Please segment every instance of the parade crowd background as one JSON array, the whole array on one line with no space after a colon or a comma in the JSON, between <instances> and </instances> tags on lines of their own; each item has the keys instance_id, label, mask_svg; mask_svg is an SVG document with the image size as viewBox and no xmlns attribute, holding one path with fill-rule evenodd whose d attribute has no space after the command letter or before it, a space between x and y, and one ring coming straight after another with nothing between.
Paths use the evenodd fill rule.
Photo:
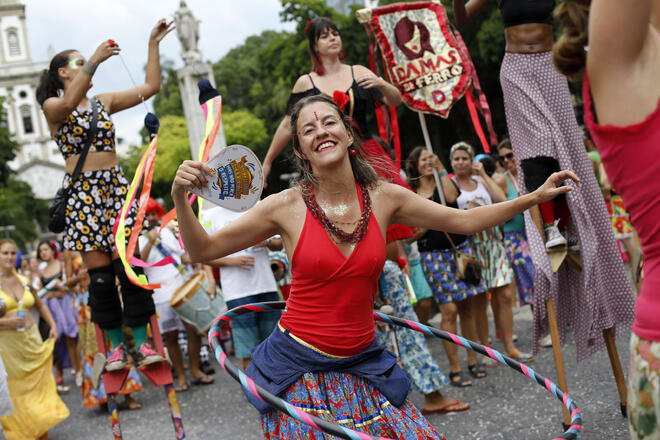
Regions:
<instances>
[{"instance_id":1,"label":"parade crowd background","mask_svg":"<svg viewBox=\"0 0 660 440\"><path fill-rule=\"evenodd\" d=\"M309 70L306 29L310 17L329 17L339 28L346 53L345 64L369 65L368 42L363 26L351 15L343 15L319 0L282 0L281 20L295 27L294 31L266 31L248 38L213 64L215 80L223 102L223 127L228 144L248 145L263 160L284 113L292 86L297 78ZM461 29L492 112L494 128L502 142L491 156L480 155L480 143L471 123L465 100L459 101L447 119L429 118L429 133L438 158L423 156L415 148L424 143L417 115L402 106L397 107L403 158L411 159L404 166L419 179L428 160L437 168L458 174L453 168L456 153L480 164L474 169L485 179L487 173L506 195L511 174L511 161L499 72L504 45L504 30L496 2L490 2L483 13ZM17 270L37 292L61 271L67 279L47 294L48 305L60 331L56 342L54 377L58 393L82 392L84 407L102 407L106 398L103 391L92 387L92 359L98 350L86 296L86 272L79 255L62 250L61 242L39 242L35 253L20 252ZM153 111L160 120L158 163L155 169L152 192L154 199L148 213L160 213L151 220L151 231L161 215L173 206L170 194L172 179L181 162L191 157L176 71L172 60L162 59L162 88L152 101ZM18 228L10 234L21 250L27 249L26 244L36 242L48 221L45 202L34 197L27 185L15 179L7 165L17 148L5 126L0 126L0 224L14 224ZM420 355L403 368L410 377L420 376L412 382L425 396L426 409L435 412L433 397L443 385L476 386L490 372L479 365L475 368L472 359L458 371L450 350L445 347L453 371L441 372L433 360ZM629 224L621 225L626 220L620 201L612 202L608 178L594 155L594 172L598 174L620 242L620 256L629 269L630 283L638 289L637 265L640 251ZM177 391L187 391L189 384L203 385L212 383L214 360L209 360L208 349L202 346L200 359L184 363L181 352L173 359ZM294 171L291 149L285 149L273 163L264 197L290 187L290 180L278 178ZM395 305L397 295L407 295L401 272L406 266L404 261L399 268L390 260L380 287L385 302ZM210 267L188 265L183 256L177 258L187 272L203 272L217 281L218 294L223 289L221 273L227 266L253 268L254 259L249 252L232 260L212 264L222 269L213 273ZM432 283L434 258L442 258L427 248L420 254L408 248L409 261ZM141 144L120 157L120 164L129 181L140 157L148 146L149 134L143 129ZM122 406L131 409L140 409L140 403L132 396L143 387L140 378L133 369L121 393L125 395ZM512 265L530 265L528 250L515 241L513 253L484 258L495 266L507 258ZM168 347L189 354L191 333L175 325L168 337ZM516 307L534 303L530 280L518 280L518 290L514 295ZM528 362L533 360L530 347L514 347L512 342L504 341L512 357ZM414 351L426 345L422 337L411 341L401 334L399 342L403 351ZM580 83L572 84L577 121L582 121ZM469 406L458 400L438 406L447 412L468 410ZM263 253L268 248L274 260L282 244L269 241L258 252ZM430 290L425 307L447 319L445 311L430 303ZM477 288L478 293L510 283L514 275L510 273L506 282ZM410 313L413 309L404 303L395 315ZM274 293L274 279L260 292ZM594 150L593 145L585 131L585 149ZM452 4L445 4L450 21L454 21ZM40 329L43 339L48 338L48 328L41 323ZM212 280L207 293L216 295L216 285ZM223 213L215 213L217 223L224 222ZM426 321L430 311L418 308ZM285 278L279 280L280 291L287 284ZM70 367L73 371L73 381L66 379ZM272 322L263 324L271 329L277 319L271 317ZM431 285L436 300L442 295ZM488 337L501 339L502 334L491 333ZM375 119L370 113L368 120L373 127ZM419 182L410 185L426 197L418 188ZM233 347L244 349L244 340ZM241 292L239 296L249 296L255 292ZM244 351L238 358L250 360ZM176 224L168 230L176 234ZM454 329L457 311L453 310ZM554 31L561 32L556 22Z\"/></svg>"}]
</instances>

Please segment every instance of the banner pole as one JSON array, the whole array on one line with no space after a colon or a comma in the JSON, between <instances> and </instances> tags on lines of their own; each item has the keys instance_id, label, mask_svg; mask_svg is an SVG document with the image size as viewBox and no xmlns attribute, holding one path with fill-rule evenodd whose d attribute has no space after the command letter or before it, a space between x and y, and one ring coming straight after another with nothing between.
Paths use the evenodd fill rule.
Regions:
<instances>
[{"instance_id":1,"label":"banner pole","mask_svg":"<svg viewBox=\"0 0 660 440\"><path fill-rule=\"evenodd\" d=\"M425 142L426 148L430 153L434 153L431 143L429 134L425 119L424 112L417 111ZM441 185L440 180L437 169L434 166L433 171L434 178L440 199L442 204L446 206L446 202L443 190Z\"/></svg>"}]
</instances>

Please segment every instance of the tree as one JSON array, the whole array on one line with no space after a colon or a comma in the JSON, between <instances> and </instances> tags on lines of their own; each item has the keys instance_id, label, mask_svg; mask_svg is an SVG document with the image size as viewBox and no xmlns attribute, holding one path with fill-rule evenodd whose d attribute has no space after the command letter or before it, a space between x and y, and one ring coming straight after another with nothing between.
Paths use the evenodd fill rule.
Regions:
<instances>
[{"instance_id":1,"label":"tree","mask_svg":"<svg viewBox=\"0 0 660 440\"><path fill-rule=\"evenodd\" d=\"M0 225L13 225L17 228L13 231L10 231L9 236L15 240L20 248L25 249L26 243L35 240L39 235L39 225L44 225L48 222L47 207L46 202L36 197L27 183L16 179L10 176L0 189Z\"/></svg>"},{"instance_id":2,"label":"tree","mask_svg":"<svg viewBox=\"0 0 660 440\"><path fill-rule=\"evenodd\" d=\"M232 112L223 112L222 118L226 140L228 145L237 144L246 146L251 148L259 158L264 158L269 144L269 137L264 122L249 111L243 109Z\"/></svg>"},{"instance_id":3,"label":"tree","mask_svg":"<svg viewBox=\"0 0 660 440\"><path fill-rule=\"evenodd\" d=\"M6 121L6 111L3 104L5 99L6 98L0 97L0 118L3 122L0 125L0 184L5 185L13 171L9 167L9 162L13 160L18 152L19 146L13 139L7 125L4 121Z\"/></svg>"}]
</instances>

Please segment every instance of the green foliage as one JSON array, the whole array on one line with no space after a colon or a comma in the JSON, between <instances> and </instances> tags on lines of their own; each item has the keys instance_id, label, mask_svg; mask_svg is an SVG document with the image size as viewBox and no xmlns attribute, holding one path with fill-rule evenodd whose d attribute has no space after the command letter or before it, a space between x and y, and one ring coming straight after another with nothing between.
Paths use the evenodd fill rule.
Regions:
<instances>
[{"instance_id":1,"label":"green foliage","mask_svg":"<svg viewBox=\"0 0 660 440\"><path fill-rule=\"evenodd\" d=\"M267 132L264 122L249 111L243 109L232 112L224 112L222 120L226 139L228 145L237 144L247 146L251 148L259 158L263 159L267 151L270 139Z\"/></svg>"},{"instance_id":2,"label":"green foliage","mask_svg":"<svg viewBox=\"0 0 660 440\"><path fill-rule=\"evenodd\" d=\"M228 143L242 143L254 148L261 160L281 120L293 85L298 77L309 72L311 67L307 38L303 30L308 20L322 15L331 18L339 28L346 53L345 63L369 66L368 37L363 26L356 20L354 12L360 7L353 5L353 14L347 15L339 14L322 0L282 0L281 20L296 23L296 32L265 31L247 38L244 43L234 48L213 65L216 83L223 99L223 122ZM482 88L488 99L496 131L500 136L506 132L502 94L499 82L499 68L504 51L504 32L497 3L493 1L470 23L460 30L477 70ZM440 157L445 160L451 145L458 140L465 140L480 148L464 99L454 105L448 121L434 116L426 116L432 142ZM181 99L175 71L166 68L161 92L153 102L156 115L182 115ZM404 159L412 147L424 143L417 115L402 105L397 108ZM284 149L280 159L273 164L272 176L291 171L290 149ZM267 192L280 190L283 184L272 178ZM445 4L450 21L454 19L451 3L447 0ZM399 0L381 0L380 4L392 3ZM375 119L372 114L370 122L375 131Z\"/></svg>"},{"instance_id":3,"label":"green foliage","mask_svg":"<svg viewBox=\"0 0 660 440\"><path fill-rule=\"evenodd\" d=\"M0 123L0 184L5 185L10 177L11 173L8 163L15 158L18 151L19 145L13 140L6 123ZM5 121L6 116L3 104L5 98L0 97L0 120Z\"/></svg>"},{"instance_id":4,"label":"green foliage","mask_svg":"<svg viewBox=\"0 0 660 440\"><path fill-rule=\"evenodd\" d=\"M9 232L9 236L17 242L19 248L25 249L25 244L38 238L39 235L38 224L44 225L48 222L47 205L45 201L37 198L32 191L28 183L9 177L5 183L0 188L0 225L6 226L11 225L17 226L15 230ZM4 237L4 232L0 236Z\"/></svg>"}]
</instances>

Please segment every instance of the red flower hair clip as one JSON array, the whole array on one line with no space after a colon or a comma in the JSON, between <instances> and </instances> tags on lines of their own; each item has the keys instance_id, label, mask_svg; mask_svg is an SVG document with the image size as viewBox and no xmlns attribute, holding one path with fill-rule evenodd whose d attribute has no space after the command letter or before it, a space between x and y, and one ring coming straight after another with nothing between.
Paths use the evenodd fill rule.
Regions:
<instances>
[{"instance_id":1,"label":"red flower hair clip","mask_svg":"<svg viewBox=\"0 0 660 440\"><path fill-rule=\"evenodd\" d=\"M341 110L345 112L346 108L346 105L349 103L350 99L349 95L341 91L335 90L333 94L332 100L341 108Z\"/></svg>"},{"instance_id":2,"label":"red flower hair clip","mask_svg":"<svg viewBox=\"0 0 660 440\"><path fill-rule=\"evenodd\" d=\"M306 35L307 34L308 28L311 23L311 20L307 20L306 23L305 28L304 26L303 31Z\"/></svg>"}]
</instances>

